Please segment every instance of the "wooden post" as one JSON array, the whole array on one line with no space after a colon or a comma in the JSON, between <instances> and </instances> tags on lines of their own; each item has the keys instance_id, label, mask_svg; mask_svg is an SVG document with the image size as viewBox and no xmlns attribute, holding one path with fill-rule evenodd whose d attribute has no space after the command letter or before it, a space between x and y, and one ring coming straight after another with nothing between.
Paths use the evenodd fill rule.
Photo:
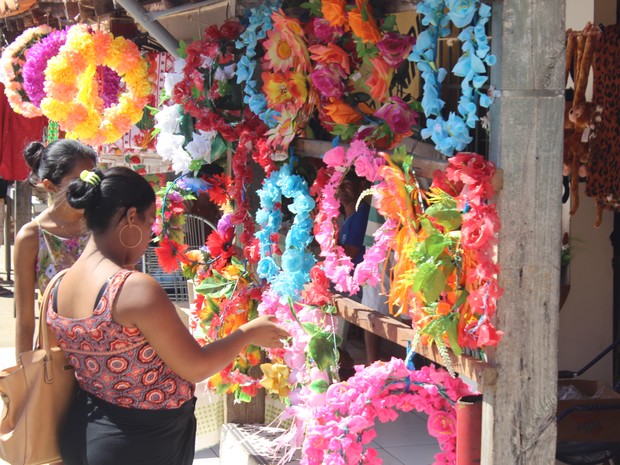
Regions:
<instances>
[{"instance_id":1,"label":"wooden post","mask_svg":"<svg viewBox=\"0 0 620 465\"><path fill-rule=\"evenodd\" d=\"M491 111L491 158L504 172L503 187L498 198L502 228L499 245L500 283L505 292L498 302L497 326L506 333L493 356L497 371L496 384L485 387L483 408L482 465L554 464L556 442L557 348L560 275L562 160L563 140L565 7L564 0L500 0L493 2L493 48L499 62L492 70L492 83L500 93Z\"/></svg>"},{"instance_id":2,"label":"wooden post","mask_svg":"<svg viewBox=\"0 0 620 465\"><path fill-rule=\"evenodd\" d=\"M14 207L13 212L14 212L15 226L15 234L17 234L21 227L32 220L32 186L26 181L15 181Z\"/></svg>"}]
</instances>

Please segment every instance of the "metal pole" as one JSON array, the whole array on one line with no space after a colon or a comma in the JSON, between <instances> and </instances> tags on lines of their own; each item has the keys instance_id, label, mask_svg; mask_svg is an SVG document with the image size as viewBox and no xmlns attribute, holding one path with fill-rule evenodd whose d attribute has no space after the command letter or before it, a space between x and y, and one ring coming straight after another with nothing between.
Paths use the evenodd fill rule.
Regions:
<instances>
[{"instance_id":1,"label":"metal pole","mask_svg":"<svg viewBox=\"0 0 620 465\"><path fill-rule=\"evenodd\" d=\"M178 41L157 21L151 21L149 18L149 13L138 3L134 0L116 0L116 3L122 6L127 12L137 22L169 53L174 56L178 57L177 49L179 45Z\"/></svg>"}]
</instances>

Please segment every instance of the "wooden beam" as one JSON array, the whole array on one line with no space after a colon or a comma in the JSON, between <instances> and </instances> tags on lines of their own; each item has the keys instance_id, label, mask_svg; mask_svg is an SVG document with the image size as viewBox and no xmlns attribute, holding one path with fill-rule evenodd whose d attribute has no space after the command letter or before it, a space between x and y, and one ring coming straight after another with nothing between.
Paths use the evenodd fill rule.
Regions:
<instances>
[{"instance_id":1,"label":"wooden beam","mask_svg":"<svg viewBox=\"0 0 620 465\"><path fill-rule=\"evenodd\" d=\"M338 315L347 321L375 334L405 347L414 339L415 331L411 326L393 317L382 314L351 299L337 295L335 302ZM483 392L485 387L494 384L497 376L495 367L484 361L471 357L465 356L457 357L450 352L450 360L454 371L478 383L478 391ZM446 365L435 346L430 347L419 344L414 350L421 355L440 365Z\"/></svg>"},{"instance_id":2,"label":"wooden beam","mask_svg":"<svg viewBox=\"0 0 620 465\"><path fill-rule=\"evenodd\" d=\"M446 159L430 144L408 138L403 141L408 151L414 153L414 159L412 167L418 176L429 179L433 179L433 173L437 170L445 170L448 163ZM296 139L294 143L294 148L296 153L304 157L321 158L329 150L333 147L332 142L310 139ZM497 193L502 188L503 178L503 173L501 169L498 169L492 181L493 185ZM347 143L340 146L348 147Z\"/></svg>"},{"instance_id":3,"label":"wooden beam","mask_svg":"<svg viewBox=\"0 0 620 465\"><path fill-rule=\"evenodd\" d=\"M484 391L481 464L486 465L511 465L550 464L555 462L556 435L557 355L560 273L563 124L564 102L565 10L564 0L499 0L493 2L492 48L499 61L491 70L491 83L501 94L491 108L490 121L491 135L490 158L504 173L503 186L498 198L499 213L502 223L498 247L500 269L499 282L505 291L498 302L496 326L505 333L492 360L497 367L497 381Z\"/></svg>"}]
</instances>

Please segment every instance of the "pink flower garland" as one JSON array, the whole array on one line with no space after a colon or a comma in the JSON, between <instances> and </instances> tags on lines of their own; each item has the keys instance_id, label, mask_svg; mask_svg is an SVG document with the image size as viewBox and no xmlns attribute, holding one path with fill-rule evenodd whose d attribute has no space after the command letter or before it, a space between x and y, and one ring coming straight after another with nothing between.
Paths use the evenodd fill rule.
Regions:
<instances>
[{"instance_id":1,"label":"pink flower garland","mask_svg":"<svg viewBox=\"0 0 620 465\"><path fill-rule=\"evenodd\" d=\"M355 269L351 258L346 255L343 247L337 244L338 231L334 221L340 214L340 205L336 197L336 192L347 170L354 168L358 176L363 177L373 183L378 180L378 168L385 164L385 160L362 141L356 140L351 143L350 147L347 151L342 147L336 147L325 153L323 160L331 173L331 177L323 189L320 201L320 210L315 223L315 237L321 248L321 256L325 259L323 266L326 275L335 285L336 290L354 294L358 292L361 285L367 282L372 285L376 285L380 280L380 263L385 260L396 231L396 223L388 220L375 234L375 242L365 253L363 261Z\"/></svg>"},{"instance_id":2,"label":"pink flower garland","mask_svg":"<svg viewBox=\"0 0 620 465\"><path fill-rule=\"evenodd\" d=\"M435 455L435 465L454 464L456 459L456 413L454 404L458 399L471 393L466 384L458 378L452 378L447 371L429 366L416 371L410 371L403 360L394 358L387 362L377 362L367 367L357 366L355 375L346 381L332 385L327 389L325 405L315 409L315 413L308 423L303 449L301 465L382 464L376 450L368 445L377 436L374 427L377 418L382 422L395 421L399 411L408 412L415 410L428 415L427 427L430 434L438 439L442 452Z\"/></svg>"}]
</instances>

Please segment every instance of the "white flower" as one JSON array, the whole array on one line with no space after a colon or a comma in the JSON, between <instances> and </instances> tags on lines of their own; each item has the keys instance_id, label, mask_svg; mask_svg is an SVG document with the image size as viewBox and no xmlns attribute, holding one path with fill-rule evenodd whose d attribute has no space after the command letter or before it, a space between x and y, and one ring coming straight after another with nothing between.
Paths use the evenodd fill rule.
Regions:
<instances>
[{"instance_id":1,"label":"white flower","mask_svg":"<svg viewBox=\"0 0 620 465\"><path fill-rule=\"evenodd\" d=\"M169 106L165 106L154 116L156 124L155 123L155 128L160 130L160 133L167 134L174 134L180 130L179 121L180 121L181 111L180 105L171 105Z\"/></svg>"},{"instance_id":2,"label":"white flower","mask_svg":"<svg viewBox=\"0 0 620 465\"><path fill-rule=\"evenodd\" d=\"M236 63L233 63L229 65L224 67L219 67L216 71L214 77L215 80L223 81L232 79L235 75Z\"/></svg>"},{"instance_id":3,"label":"white flower","mask_svg":"<svg viewBox=\"0 0 620 465\"><path fill-rule=\"evenodd\" d=\"M207 163L211 163L211 144L217 133L216 131L207 131L199 130L199 133L194 132L192 141L185 147L186 151L191 155L192 159L197 160L204 159Z\"/></svg>"},{"instance_id":4,"label":"white flower","mask_svg":"<svg viewBox=\"0 0 620 465\"><path fill-rule=\"evenodd\" d=\"M164 92L168 95L172 95L173 89L176 84L184 79L184 73L164 73Z\"/></svg>"},{"instance_id":5,"label":"white flower","mask_svg":"<svg viewBox=\"0 0 620 465\"><path fill-rule=\"evenodd\" d=\"M183 73L183 70L186 64L186 60L182 58L177 58L174 63L173 65L173 69L174 73Z\"/></svg>"},{"instance_id":6,"label":"white flower","mask_svg":"<svg viewBox=\"0 0 620 465\"><path fill-rule=\"evenodd\" d=\"M188 159L188 164L191 160L189 156L182 147L185 140L184 136L164 133L160 133L157 138L156 149L157 153L161 156L163 160L173 162L177 159L184 158Z\"/></svg>"}]
</instances>

